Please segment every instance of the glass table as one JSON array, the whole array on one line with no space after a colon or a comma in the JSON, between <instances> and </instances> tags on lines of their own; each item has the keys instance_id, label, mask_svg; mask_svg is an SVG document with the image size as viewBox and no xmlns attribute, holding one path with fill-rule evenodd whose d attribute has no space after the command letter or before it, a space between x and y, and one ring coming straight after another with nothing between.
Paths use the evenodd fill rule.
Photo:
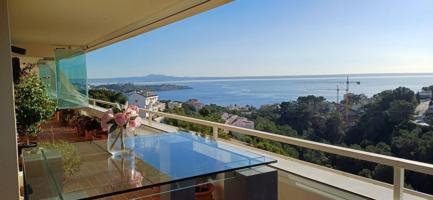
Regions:
<instances>
[{"instance_id":1,"label":"glass table","mask_svg":"<svg viewBox=\"0 0 433 200\"><path fill-rule=\"evenodd\" d=\"M197 184L197 180L205 180L209 177L213 177L213 180L218 180L215 175L258 166L270 164L277 161L272 159L227 145L223 143L186 132L178 132L139 136L130 139L136 141L133 153L120 156L112 156L106 149L106 140L58 145L53 148L36 148L23 151L23 165L25 180L26 199L79 199L108 197L114 195L147 189L159 192L164 185L170 185L171 190L177 187L193 187ZM222 179L231 178L226 174Z\"/></svg>"}]
</instances>

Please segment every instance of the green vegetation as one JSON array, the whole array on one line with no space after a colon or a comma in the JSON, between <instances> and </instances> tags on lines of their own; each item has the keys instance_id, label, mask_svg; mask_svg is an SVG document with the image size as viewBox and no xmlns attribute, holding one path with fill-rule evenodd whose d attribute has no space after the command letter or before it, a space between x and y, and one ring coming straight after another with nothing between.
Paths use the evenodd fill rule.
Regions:
<instances>
[{"instance_id":1,"label":"green vegetation","mask_svg":"<svg viewBox=\"0 0 433 200\"><path fill-rule=\"evenodd\" d=\"M105 89L92 89L90 90L89 91L89 97L95 99L122 104L125 104L127 100L127 99L122 93L109 90ZM97 103L97 105L103 107L108 108L112 107L110 106L105 104L101 104Z\"/></svg>"},{"instance_id":2,"label":"green vegetation","mask_svg":"<svg viewBox=\"0 0 433 200\"><path fill-rule=\"evenodd\" d=\"M15 94L15 106L17 130L19 135L24 136L37 136L40 131L40 125L46 120L52 116L55 110L57 105L55 101L49 98L44 85L37 75L33 73L22 74L19 80L19 83L15 84L14 90Z\"/></svg>"},{"instance_id":3,"label":"green vegetation","mask_svg":"<svg viewBox=\"0 0 433 200\"><path fill-rule=\"evenodd\" d=\"M433 128L418 126L410 122L417 103L415 93L408 88L400 87L393 90L387 90L377 94L368 100L364 95L351 95L357 102L351 104L361 105L355 119L350 119L351 123L345 122L343 115L334 104L322 97L310 96L300 97L295 101L290 101L272 105L264 105L257 109L250 107L248 112L234 113L246 117L255 122L255 129L293 137L377 153L429 163L433 163ZM236 138L255 147L281 154L366 177L392 183L392 168L390 167L302 148L249 136L244 136ZM187 106L168 112L219 122L223 112L229 112L226 108L214 105L210 105L197 112ZM433 176L406 171L406 187L433 194ZM170 124L188 129L207 134L211 133L211 129L185 122L170 120Z\"/></svg>"},{"instance_id":4,"label":"green vegetation","mask_svg":"<svg viewBox=\"0 0 433 200\"><path fill-rule=\"evenodd\" d=\"M224 111L227 111L227 109L223 107L215 105L216 104L207 105L200 110L199 112L195 111L194 107L187 104L183 104L181 108L168 109L165 111L172 113L180 115L189 116L205 120L223 123L221 116ZM175 119L165 119L165 123L181 128L185 130L193 131L205 135L212 135L212 128L207 126L200 125ZM224 138L228 138L228 135L221 130L219 130L219 137Z\"/></svg>"},{"instance_id":5,"label":"green vegetation","mask_svg":"<svg viewBox=\"0 0 433 200\"><path fill-rule=\"evenodd\" d=\"M66 176L70 176L74 174L75 172L79 171L81 164L81 159L80 154L77 148L72 144L68 142L61 140L53 143L45 142L41 142L39 143L39 147L43 149L47 149L55 151L61 155L63 161L63 165L64 173Z\"/></svg>"},{"instance_id":6,"label":"green vegetation","mask_svg":"<svg viewBox=\"0 0 433 200\"><path fill-rule=\"evenodd\" d=\"M422 90L425 91L433 91L433 85L431 85L427 87L423 87Z\"/></svg>"},{"instance_id":7,"label":"green vegetation","mask_svg":"<svg viewBox=\"0 0 433 200\"><path fill-rule=\"evenodd\" d=\"M191 87L187 86L169 84L149 85L136 85L131 83L128 83L124 84L111 84L94 86L95 89L104 89L111 90L124 93L134 91L142 91L144 92L149 91L165 91L176 90L191 89Z\"/></svg>"}]
</instances>

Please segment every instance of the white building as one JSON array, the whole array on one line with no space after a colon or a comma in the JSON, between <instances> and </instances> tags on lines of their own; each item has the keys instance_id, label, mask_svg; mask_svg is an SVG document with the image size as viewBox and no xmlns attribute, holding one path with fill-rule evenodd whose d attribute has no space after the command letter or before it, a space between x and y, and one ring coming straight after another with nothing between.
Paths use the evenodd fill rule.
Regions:
<instances>
[{"instance_id":1,"label":"white building","mask_svg":"<svg viewBox=\"0 0 433 200\"><path fill-rule=\"evenodd\" d=\"M182 103L181 102L173 101L169 101L168 103L167 101L167 106L169 109L180 108L182 107Z\"/></svg>"},{"instance_id":2,"label":"white building","mask_svg":"<svg viewBox=\"0 0 433 200\"><path fill-rule=\"evenodd\" d=\"M157 106L159 111L164 111L165 110L167 106L166 107L166 103L162 102L158 102L158 105Z\"/></svg>"},{"instance_id":3,"label":"white building","mask_svg":"<svg viewBox=\"0 0 433 200\"><path fill-rule=\"evenodd\" d=\"M140 108L146 109L154 111L158 111L159 109L158 104L159 104L158 100L158 96L154 93L150 92L131 92L124 95L128 98L128 104L133 105L131 104L136 105ZM147 117L147 113L145 116L141 114L143 118L144 117Z\"/></svg>"}]
</instances>

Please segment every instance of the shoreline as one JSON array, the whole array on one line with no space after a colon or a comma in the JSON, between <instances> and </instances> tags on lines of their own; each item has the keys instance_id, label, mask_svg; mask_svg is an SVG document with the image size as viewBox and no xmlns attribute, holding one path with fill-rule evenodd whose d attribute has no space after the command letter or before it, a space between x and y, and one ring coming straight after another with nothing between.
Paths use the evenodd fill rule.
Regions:
<instances>
[{"instance_id":1,"label":"shoreline","mask_svg":"<svg viewBox=\"0 0 433 200\"><path fill-rule=\"evenodd\" d=\"M375 77L379 76L392 77L418 76L433 76L433 72L427 72L425 73L366 73L344 74L316 74L308 75L304 74L298 75L284 75L254 76L174 76L158 75L136 76L115 77L95 78L89 78L90 81L108 80L131 79L158 78L158 77L166 79L172 78L173 79L178 79L199 80L209 80L232 79L242 79L240 80L249 79L273 79L284 78L282 79L289 78L311 78L330 77L334 78L339 77L344 77L348 76L353 77ZM153 80L148 82L161 82Z\"/></svg>"}]
</instances>

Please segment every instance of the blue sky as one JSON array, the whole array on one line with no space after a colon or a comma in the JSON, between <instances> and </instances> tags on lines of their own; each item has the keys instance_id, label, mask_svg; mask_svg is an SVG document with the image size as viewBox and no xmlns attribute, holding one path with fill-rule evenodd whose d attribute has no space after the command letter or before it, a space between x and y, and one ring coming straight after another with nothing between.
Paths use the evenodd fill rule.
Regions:
<instances>
[{"instance_id":1,"label":"blue sky","mask_svg":"<svg viewBox=\"0 0 433 200\"><path fill-rule=\"evenodd\" d=\"M246 76L366 73L412 73L433 72L433 0L237 0L226 5L110 46L89 53L87 57L88 74L90 78L141 76L149 74L160 74L180 76Z\"/></svg>"}]
</instances>

